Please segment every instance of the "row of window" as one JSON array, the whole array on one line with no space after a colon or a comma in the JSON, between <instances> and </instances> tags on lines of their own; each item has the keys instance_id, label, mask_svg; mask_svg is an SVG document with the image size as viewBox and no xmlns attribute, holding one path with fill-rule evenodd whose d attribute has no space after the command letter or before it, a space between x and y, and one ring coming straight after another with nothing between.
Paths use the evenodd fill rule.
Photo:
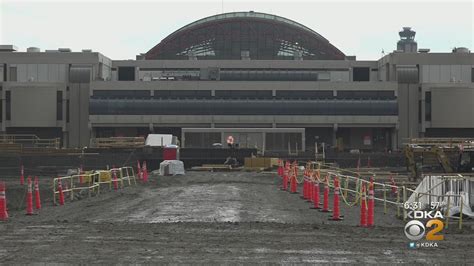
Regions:
<instances>
[{"instance_id":1,"label":"row of window","mask_svg":"<svg viewBox=\"0 0 474 266\"><path fill-rule=\"evenodd\" d=\"M216 69L219 79L225 81L308 81L329 80L319 76L318 70L312 69L305 69L301 70L297 69L288 69L284 70L272 69L268 70L260 69L250 70L252 69L240 69L236 70L230 69ZM118 81L132 81L136 80L135 73L135 67L127 67L118 67ZM370 81L370 67L353 67L353 81ZM150 69L157 70L154 68L145 68L139 70L146 71L144 70L150 71ZM327 69L324 71L336 71L333 69ZM187 73L187 70L183 70L183 73ZM342 69L342 71L347 71L347 69ZM209 78L201 77L205 80ZM176 79L180 79L180 77L175 77ZM178 71L173 71L177 73Z\"/></svg>"},{"instance_id":2,"label":"row of window","mask_svg":"<svg viewBox=\"0 0 474 266\"><path fill-rule=\"evenodd\" d=\"M334 98L339 99L396 99L394 91L376 90L364 90L360 91L344 90L337 91L337 96L334 96L333 91L329 90L281 90L277 90L274 98L271 90L216 90L213 98L211 90L155 90L153 98L148 90L94 90L93 94L93 98L97 99L101 98L118 99L146 99L150 98L161 99L211 99L215 98L224 99L330 99Z\"/></svg>"},{"instance_id":3,"label":"row of window","mask_svg":"<svg viewBox=\"0 0 474 266\"><path fill-rule=\"evenodd\" d=\"M188 101L166 100L118 100L120 99L106 100L92 99L90 102L90 114L95 115L351 115L373 115L377 116L392 115L398 115L398 106L397 101L391 101L369 100L365 101L347 100L330 100L300 101L290 100L282 102L265 101L223 100L198 100Z\"/></svg>"}]
</instances>

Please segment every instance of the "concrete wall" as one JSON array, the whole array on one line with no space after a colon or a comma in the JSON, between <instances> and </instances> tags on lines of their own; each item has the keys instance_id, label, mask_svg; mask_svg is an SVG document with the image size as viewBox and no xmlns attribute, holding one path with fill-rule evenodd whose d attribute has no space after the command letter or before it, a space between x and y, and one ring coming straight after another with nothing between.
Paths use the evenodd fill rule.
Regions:
<instances>
[{"instance_id":1,"label":"concrete wall","mask_svg":"<svg viewBox=\"0 0 474 266\"><path fill-rule=\"evenodd\" d=\"M10 88L11 92L11 119L9 127L57 127L56 112L56 96L57 88L53 87L40 87L36 88L22 87L17 87L13 88Z\"/></svg>"},{"instance_id":2,"label":"concrete wall","mask_svg":"<svg viewBox=\"0 0 474 266\"><path fill-rule=\"evenodd\" d=\"M473 67L473 65L421 65L420 68L420 83L445 83L452 82L467 83L471 83L471 70Z\"/></svg>"},{"instance_id":3,"label":"concrete wall","mask_svg":"<svg viewBox=\"0 0 474 266\"><path fill-rule=\"evenodd\" d=\"M453 87L451 88L431 88L432 108L432 112L431 127L436 128L474 128L474 88L457 88Z\"/></svg>"}]
</instances>

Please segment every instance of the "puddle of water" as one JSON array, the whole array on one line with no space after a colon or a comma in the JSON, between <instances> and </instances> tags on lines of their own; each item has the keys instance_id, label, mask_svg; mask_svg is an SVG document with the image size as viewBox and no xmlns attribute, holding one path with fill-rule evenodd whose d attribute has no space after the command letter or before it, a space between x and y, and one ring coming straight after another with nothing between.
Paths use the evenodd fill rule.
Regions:
<instances>
[{"instance_id":1,"label":"puddle of water","mask_svg":"<svg viewBox=\"0 0 474 266\"><path fill-rule=\"evenodd\" d=\"M242 208L240 191L239 187L232 185L220 184L212 185L204 184L202 185L193 185L185 187L169 188L162 191L158 190L153 197L149 197L150 203L148 204L149 208L132 210L130 214L117 218L112 218L115 220L131 222L148 223L165 223L188 222L237 222L241 221L240 212ZM111 219L108 217L94 220L94 222L106 221Z\"/></svg>"},{"instance_id":2,"label":"puddle of water","mask_svg":"<svg viewBox=\"0 0 474 266\"><path fill-rule=\"evenodd\" d=\"M179 189L183 190L177 195L173 195L173 201L166 204L157 206L156 210L153 214L153 217L147 217L149 223L172 222L236 222L240 221L239 213L241 208L240 199L240 188L230 185L217 184L219 185L195 185Z\"/></svg>"}]
</instances>

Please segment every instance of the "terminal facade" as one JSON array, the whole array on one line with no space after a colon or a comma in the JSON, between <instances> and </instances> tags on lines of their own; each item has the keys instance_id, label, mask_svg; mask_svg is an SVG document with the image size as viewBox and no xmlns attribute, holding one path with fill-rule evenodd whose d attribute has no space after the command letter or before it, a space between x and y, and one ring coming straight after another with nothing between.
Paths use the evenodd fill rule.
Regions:
<instances>
[{"instance_id":1,"label":"terminal facade","mask_svg":"<svg viewBox=\"0 0 474 266\"><path fill-rule=\"evenodd\" d=\"M353 56L347 56L318 33L294 21L274 15L254 12L234 12L204 18L176 30L147 52L137 55L136 60L113 60L98 52L89 50L73 51L67 48L43 51L33 46L22 52L12 45L0 45L0 134L34 134L41 138L60 138L63 147L80 148L90 146L93 138L120 136L145 136L150 133L177 135L183 147L211 147L213 143L223 143L230 134L241 147L256 147L265 151L289 151L314 149L315 143L325 143L331 148L342 150L358 149L376 151L398 150L408 138L425 137L474 137L474 56L467 48L457 48L445 53L432 53L427 49L418 49L414 31L403 27L395 50L374 61L359 61Z\"/></svg>"}]
</instances>

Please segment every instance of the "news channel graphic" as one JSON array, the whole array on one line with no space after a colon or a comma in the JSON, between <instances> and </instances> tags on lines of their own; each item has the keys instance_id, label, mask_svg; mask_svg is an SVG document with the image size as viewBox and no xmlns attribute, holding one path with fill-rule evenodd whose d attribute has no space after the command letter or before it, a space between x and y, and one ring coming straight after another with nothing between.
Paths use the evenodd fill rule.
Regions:
<instances>
[{"instance_id":1,"label":"news channel graphic","mask_svg":"<svg viewBox=\"0 0 474 266\"><path fill-rule=\"evenodd\" d=\"M404 228L404 232L406 236L410 241L408 244L408 249L431 248L435 248L439 247L440 242L444 240L443 230L445 225L444 222L444 217L440 209L440 202L430 202L428 210L421 210L423 205L419 202L405 202L403 207L406 209L406 218L409 219Z\"/></svg>"}]
</instances>

